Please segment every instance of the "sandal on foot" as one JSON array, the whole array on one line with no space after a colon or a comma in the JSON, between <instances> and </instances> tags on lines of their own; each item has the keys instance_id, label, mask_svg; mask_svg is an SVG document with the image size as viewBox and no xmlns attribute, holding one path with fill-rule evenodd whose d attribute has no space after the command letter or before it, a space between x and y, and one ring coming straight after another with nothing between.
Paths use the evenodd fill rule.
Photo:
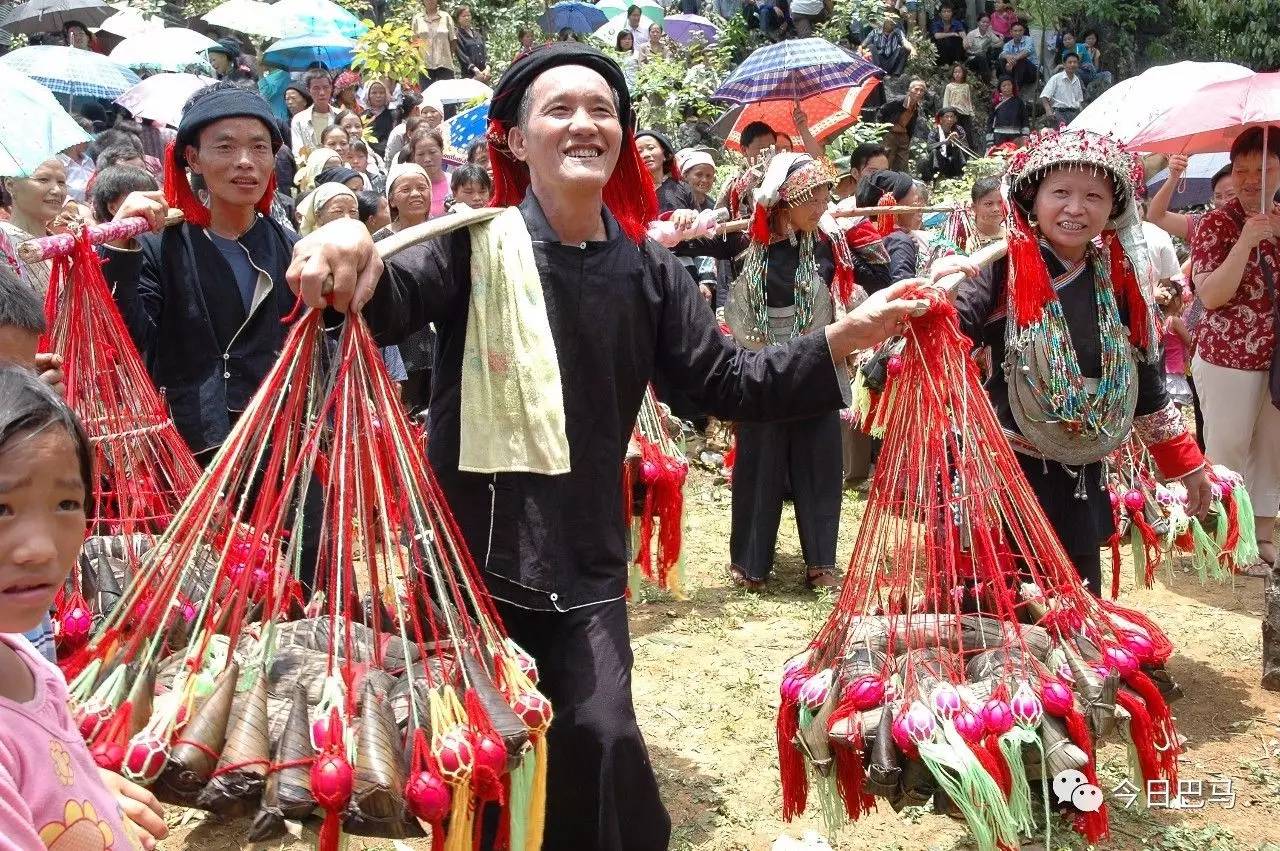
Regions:
<instances>
[{"instance_id":1,"label":"sandal on foot","mask_svg":"<svg viewBox=\"0 0 1280 851\"><path fill-rule=\"evenodd\" d=\"M1238 574L1246 577L1263 578L1269 576L1273 569L1273 565L1261 559L1257 562L1239 569Z\"/></svg>"},{"instance_id":2,"label":"sandal on foot","mask_svg":"<svg viewBox=\"0 0 1280 851\"><path fill-rule=\"evenodd\" d=\"M728 570L731 583L736 587L752 592L759 592L764 590L766 584L764 580L753 579L745 574L743 570L737 566L731 565Z\"/></svg>"},{"instance_id":3,"label":"sandal on foot","mask_svg":"<svg viewBox=\"0 0 1280 851\"><path fill-rule=\"evenodd\" d=\"M830 568L823 569L811 569L807 571L804 585L809 591L820 589L836 589L840 587L840 579L835 570Z\"/></svg>"}]
</instances>

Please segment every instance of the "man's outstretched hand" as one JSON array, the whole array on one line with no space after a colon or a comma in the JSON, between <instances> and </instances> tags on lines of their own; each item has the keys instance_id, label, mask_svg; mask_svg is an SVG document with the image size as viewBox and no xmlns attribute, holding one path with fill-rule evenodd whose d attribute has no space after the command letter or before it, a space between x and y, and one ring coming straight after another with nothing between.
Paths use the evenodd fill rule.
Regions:
<instances>
[{"instance_id":1,"label":"man's outstretched hand","mask_svg":"<svg viewBox=\"0 0 1280 851\"><path fill-rule=\"evenodd\" d=\"M286 274L288 284L308 306L315 308L330 306L342 313L361 309L369 300L383 271L383 263L376 251L370 234L362 223L353 219L340 219L323 226L299 241L294 247L293 259Z\"/></svg>"},{"instance_id":2,"label":"man's outstretched hand","mask_svg":"<svg viewBox=\"0 0 1280 851\"><path fill-rule=\"evenodd\" d=\"M894 335L901 332L907 317L922 315L930 304L924 299L904 297L909 290L922 284L921 279L906 279L875 293L839 321L828 326L826 331L829 347L834 358L840 360L858 350L872 347Z\"/></svg>"}]
</instances>

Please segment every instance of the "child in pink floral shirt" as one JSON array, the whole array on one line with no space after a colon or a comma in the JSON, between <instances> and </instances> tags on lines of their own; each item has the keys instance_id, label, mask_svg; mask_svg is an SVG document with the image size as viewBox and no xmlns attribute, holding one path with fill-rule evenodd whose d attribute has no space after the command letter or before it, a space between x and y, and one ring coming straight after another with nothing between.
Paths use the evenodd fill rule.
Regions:
<instances>
[{"instance_id":1,"label":"child in pink floral shirt","mask_svg":"<svg viewBox=\"0 0 1280 851\"><path fill-rule=\"evenodd\" d=\"M76 561L86 528L86 507L90 499L91 449L73 413L32 371L0 365L0 851L124 851L153 847L165 830L158 805L148 792L116 776L100 772L70 715L66 685L59 669L40 655L21 634L38 624Z\"/></svg>"}]
</instances>

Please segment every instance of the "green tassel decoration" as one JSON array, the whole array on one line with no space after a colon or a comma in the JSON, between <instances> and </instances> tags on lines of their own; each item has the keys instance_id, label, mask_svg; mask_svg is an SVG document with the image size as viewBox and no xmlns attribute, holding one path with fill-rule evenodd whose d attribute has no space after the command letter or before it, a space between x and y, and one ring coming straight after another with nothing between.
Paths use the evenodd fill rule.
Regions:
<instances>
[{"instance_id":1,"label":"green tassel decoration","mask_svg":"<svg viewBox=\"0 0 1280 851\"><path fill-rule=\"evenodd\" d=\"M824 777L817 771L811 771L810 776L813 783L811 787L815 789L820 807L821 815L828 838L834 841L845 818L845 811L839 793L834 772L830 776Z\"/></svg>"},{"instance_id":2,"label":"green tassel decoration","mask_svg":"<svg viewBox=\"0 0 1280 851\"><path fill-rule=\"evenodd\" d=\"M1131 554L1134 565L1134 572L1135 586L1142 587L1146 585L1146 546L1137 523L1131 522L1129 532Z\"/></svg>"},{"instance_id":3,"label":"green tassel decoration","mask_svg":"<svg viewBox=\"0 0 1280 851\"><path fill-rule=\"evenodd\" d=\"M1234 552L1235 564L1242 566L1252 565L1258 562L1260 557L1254 511L1250 496L1242 481L1233 486L1232 495L1235 507L1238 514L1239 530L1239 541Z\"/></svg>"},{"instance_id":4,"label":"green tassel decoration","mask_svg":"<svg viewBox=\"0 0 1280 851\"><path fill-rule=\"evenodd\" d=\"M997 843L1002 846L1014 847L1018 846L1019 825L1012 814L997 781L989 774L949 719L942 719L941 726L947 743L955 755L962 796L968 801L973 803L986 822Z\"/></svg>"},{"instance_id":5,"label":"green tassel decoration","mask_svg":"<svg viewBox=\"0 0 1280 851\"><path fill-rule=\"evenodd\" d=\"M870 414L871 404L871 394L865 383L864 377L860 369L855 371L852 387L852 408L860 428L864 426Z\"/></svg>"},{"instance_id":6,"label":"green tassel decoration","mask_svg":"<svg viewBox=\"0 0 1280 851\"><path fill-rule=\"evenodd\" d=\"M1197 518L1190 518L1190 531L1193 544L1192 564L1202 584L1206 582L1209 575L1213 575L1217 579L1221 578L1222 568L1218 558L1218 547Z\"/></svg>"},{"instance_id":7,"label":"green tassel decoration","mask_svg":"<svg viewBox=\"0 0 1280 851\"><path fill-rule=\"evenodd\" d=\"M510 848L514 851L525 848L528 818L535 772L535 756L533 747L527 747L518 766L510 773L510 794L508 803Z\"/></svg>"},{"instance_id":8,"label":"green tassel decoration","mask_svg":"<svg viewBox=\"0 0 1280 851\"><path fill-rule=\"evenodd\" d=\"M931 741L918 744L919 756L947 795L952 804L960 810L967 823L978 851L997 851L1000 844L1005 844L1003 836L998 839L984 815L980 803L968 796L962 776L965 770L955 750L948 744Z\"/></svg>"},{"instance_id":9,"label":"green tassel decoration","mask_svg":"<svg viewBox=\"0 0 1280 851\"><path fill-rule=\"evenodd\" d=\"M1033 732L1020 727L1015 727L997 739L1012 779L1011 791L1009 797L1008 808L1014 822L1022 834L1029 837L1036 833L1036 823L1032 808L1031 794L1022 753L1023 744L1035 743L1039 747L1039 737ZM1045 848L1049 847L1048 795L1046 791Z\"/></svg>"}]
</instances>

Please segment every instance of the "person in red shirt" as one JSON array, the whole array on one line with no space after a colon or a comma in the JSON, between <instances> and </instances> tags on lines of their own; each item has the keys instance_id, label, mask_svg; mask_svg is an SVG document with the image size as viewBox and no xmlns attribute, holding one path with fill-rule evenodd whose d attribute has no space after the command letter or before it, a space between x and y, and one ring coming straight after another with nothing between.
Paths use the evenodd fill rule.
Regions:
<instances>
[{"instance_id":1,"label":"person in red shirt","mask_svg":"<svg viewBox=\"0 0 1280 851\"><path fill-rule=\"evenodd\" d=\"M1273 201L1280 184L1280 127L1272 126L1265 141L1262 128L1251 129L1237 139L1230 154L1237 199L1205 215L1194 231L1192 243L1193 280L1199 297L1207 311L1196 330L1196 353L1191 368L1204 413L1206 454L1217 463L1242 473L1255 511L1260 556L1269 566L1275 562L1274 523L1280 499L1280 412L1272 402L1270 375L1276 345L1275 288L1280 275L1280 250L1275 239L1280 232L1280 210Z\"/></svg>"}]
</instances>

